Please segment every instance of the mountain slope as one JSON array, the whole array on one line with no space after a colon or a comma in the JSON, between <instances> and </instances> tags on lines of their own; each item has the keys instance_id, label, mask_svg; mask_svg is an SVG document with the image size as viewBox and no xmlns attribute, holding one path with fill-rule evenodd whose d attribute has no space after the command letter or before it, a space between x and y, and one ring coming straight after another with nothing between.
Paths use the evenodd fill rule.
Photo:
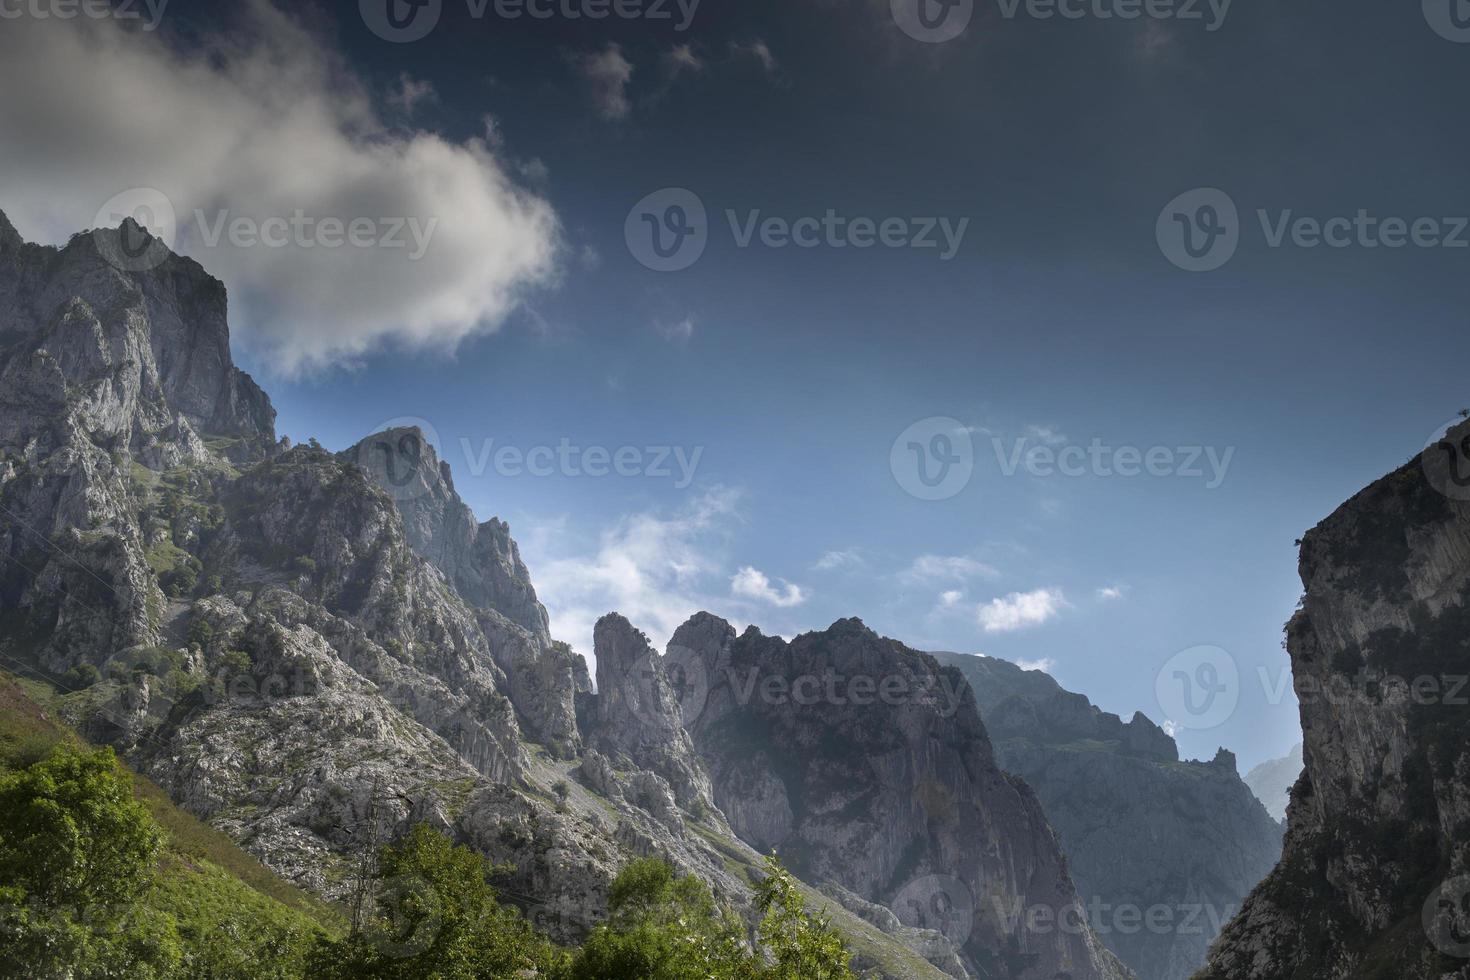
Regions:
<instances>
[{"instance_id":1,"label":"mountain slope","mask_svg":"<svg viewBox=\"0 0 1470 980\"><path fill-rule=\"evenodd\" d=\"M1284 854L1279 867L1256 889L1211 951L1204 980L1273 980L1291 978L1470 977L1470 761L1470 701L1465 682L1470 651L1470 501L1461 477L1470 446L1470 423L1464 423L1413 461L1361 491L1304 537L1299 562L1305 593L1300 609L1287 626L1287 644L1300 703L1305 767L1291 794Z\"/></svg>"},{"instance_id":2,"label":"mountain slope","mask_svg":"<svg viewBox=\"0 0 1470 980\"><path fill-rule=\"evenodd\" d=\"M1036 792L1066 854L1068 866L1103 942L1145 980L1184 980L1204 963L1207 946L1280 856L1281 831L1240 780L1233 756L1222 750L1213 762L1180 762L1174 740L1140 713L1128 722L1095 707L1082 695L1066 691L1045 672L1025 670L1007 661L975 655L936 652L935 659L960 670L971 687L1002 768L1024 778ZM1135 927L1129 918L1151 916L1152 927Z\"/></svg>"},{"instance_id":3,"label":"mountain slope","mask_svg":"<svg viewBox=\"0 0 1470 980\"><path fill-rule=\"evenodd\" d=\"M1251 769L1244 778L1247 785L1275 819L1284 821L1289 800L1289 791L1299 777L1303 767L1303 747L1299 742L1286 757L1263 762Z\"/></svg>"}]
</instances>

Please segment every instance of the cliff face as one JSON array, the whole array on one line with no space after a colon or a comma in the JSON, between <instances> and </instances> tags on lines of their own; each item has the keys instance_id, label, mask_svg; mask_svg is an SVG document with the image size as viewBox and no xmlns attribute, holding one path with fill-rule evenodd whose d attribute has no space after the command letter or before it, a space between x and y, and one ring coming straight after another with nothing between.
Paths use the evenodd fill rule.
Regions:
<instances>
[{"instance_id":1,"label":"cliff face","mask_svg":"<svg viewBox=\"0 0 1470 980\"><path fill-rule=\"evenodd\" d=\"M1127 722L1092 705L1084 696L1063 690L1048 674L989 657L940 653L935 658L960 670L970 683L1002 768L1023 778L1035 790L1067 856L1068 867L1100 939L1144 980L1184 980L1203 964L1208 946L1253 888L1274 866L1281 851L1281 831L1238 776L1233 756L1223 750L1213 762L1180 762L1174 740L1140 713Z\"/></svg>"},{"instance_id":2,"label":"cliff face","mask_svg":"<svg viewBox=\"0 0 1470 980\"><path fill-rule=\"evenodd\" d=\"M1275 819L1284 821L1289 800L1289 791L1297 781L1303 769L1302 745L1298 744L1285 757L1264 762L1251 769L1244 778L1248 786Z\"/></svg>"},{"instance_id":3,"label":"cliff face","mask_svg":"<svg viewBox=\"0 0 1470 980\"><path fill-rule=\"evenodd\" d=\"M1465 423L1415 460L1365 489L1305 536L1299 561L1305 599L1286 629L1304 736L1304 770L1292 791L1283 862L1255 891L1213 949L1202 977L1235 980L1296 977L1468 977L1470 969L1470 750L1465 737L1470 730L1470 606L1470 499L1462 480L1470 461L1470 423Z\"/></svg>"},{"instance_id":4,"label":"cliff face","mask_svg":"<svg viewBox=\"0 0 1470 980\"><path fill-rule=\"evenodd\" d=\"M849 619L788 643L751 629L737 637L727 623L702 613L676 631L666 660L688 729L713 781L715 801L741 838L762 849L775 849L810 880L830 883L864 901L890 908L905 925L931 928L951 947L934 951L933 962L957 949L967 976L1111 978L1127 974L1086 927L1059 926L1078 898L1039 802L1025 784L999 770L972 696L958 673Z\"/></svg>"}]
</instances>

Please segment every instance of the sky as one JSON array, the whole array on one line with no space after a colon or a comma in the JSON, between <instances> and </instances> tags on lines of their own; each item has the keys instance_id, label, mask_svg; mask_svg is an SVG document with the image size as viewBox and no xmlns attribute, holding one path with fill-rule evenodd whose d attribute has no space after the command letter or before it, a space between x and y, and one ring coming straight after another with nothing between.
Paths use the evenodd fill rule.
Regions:
<instances>
[{"instance_id":1,"label":"sky","mask_svg":"<svg viewBox=\"0 0 1470 980\"><path fill-rule=\"evenodd\" d=\"M1470 32L1448 0L1269 3L1000 0L689 0L440 0L313 4L0 0L0 64L27 92L0 105L0 206L28 239L51 242L134 213L228 284L237 358L274 396L281 434L344 449L382 426L411 420L428 430L476 514L508 519L558 635L589 655L592 622L619 610L660 644L699 608L788 637L851 615L917 648L981 652L1044 669L1107 710L1167 722L1188 758L1235 750L1243 771L1300 740L1281 633L1300 596L1294 541L1360 488L1409 458L1467 403L1467 132L1456 96L1470 76Z\"/></svg>"}]
</instances>

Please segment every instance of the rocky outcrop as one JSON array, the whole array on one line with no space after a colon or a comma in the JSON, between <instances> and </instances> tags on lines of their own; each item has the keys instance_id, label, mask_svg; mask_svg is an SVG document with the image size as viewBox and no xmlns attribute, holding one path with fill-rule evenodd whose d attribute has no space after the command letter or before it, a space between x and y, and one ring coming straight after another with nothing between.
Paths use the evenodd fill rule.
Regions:
<instances>
[{"instance_id":1,"label":"rocky outcrop","mask_svg":"<svg viewBox=\"0 0 1470 980\"><path fill-rule=\"evenodd\" d=\"M1035 790L1066 854L1070 871L1100 939L1144 980L1185 980L1203 964L1210 943L1280 856L1281 831L1237 775L1233 755L1222 750L1213 762L1180 761L1174 740L1140 712L1127 722L1096 707L1084 696L1064 690L1051 676L997 658L937 652L936 659L961 671L972 689L1002 768L1023 778Z\"/></svg>"},{"instance_id":2,"label":"rocky outcrop","mask_svg":"<svg viewBox=\"0 0 1470 980\"><path fill-rule=\"evenodd\" d=\"M1470 464L1470 424L1465 422L1410 463L1362 491L1304 536L1299 562L1306 595L1286 630L1304 738L1304 770L1291 792L1284 855L1278 868L1256 889L1215 946L1202 977L1212 980L1265 980L1269 978L1470 977L1470 765L1467 637L1470 633L1470 503L1462 475Z\"/></svg>"},{"instance_id":3,"label":"rocky outcrop","mask_svg":"<svg viewBox=\"0 0 1470 980\"><path fill-rule=\"evenodd\" d=\"M580 674L586 676L585 663L565 645L551 640L546 610L540 603L508 526L495 518L480 524L455 490L451 470L418 428L396 428L373 434L339 457L360 469L393 500L402 517L406 538L415 552L440 570L463 600L474 610L493 657L507 678L507 692L527 733L562 758L574 758L581 744L574 707Z\"/></svg>"},{"instance_id":4,"label":"rocky outcrop","mask_svg":"<svg viewBox=\"0 0 1470 980\"><path fill-rule=\"evenodd\" d=\"M667 657L673 695L713 782L714 799L743 840L776 850L808 879L831 883L869 903L886 906L908 927L938 931L958 950L966 973L973 976L1099 978L1129 975L1079 919L1077 896L1055 837L1028 786L998 768L972 695L958 672L871 631L854 618L788 642L751 628L740 635L718 618L701 613L675 632Z\"/></svg>"},{"instance_id":5,"label":"rocky outcrop","mask_svg":"<svg viewBox=\"0 0 1470 980\"><path fill-rule=\"evenodd\" d=\"M667 782L679 807L703 816L715 810L712 788L682 722L679 702L664 669L663 661L645 636L620 615L610 614L597 621L594 637L598 684L595 741L600 750L615 762L621 758L625 767L649 772Z\"/></svg>"},{"instance_id":6,"label":"rocky outcrop","mask_svg":"<svg viewBox=\"0 0 1470 980\"><path fill-rule=\"evenodd\" d=\"M1299 742L1285 757L1260 763L1249 771L1243 779L1274 819L1284 821L1289 800L1290 788L1296 783L1303 769L1302 746Z\"/></svg>"}]
</instances>

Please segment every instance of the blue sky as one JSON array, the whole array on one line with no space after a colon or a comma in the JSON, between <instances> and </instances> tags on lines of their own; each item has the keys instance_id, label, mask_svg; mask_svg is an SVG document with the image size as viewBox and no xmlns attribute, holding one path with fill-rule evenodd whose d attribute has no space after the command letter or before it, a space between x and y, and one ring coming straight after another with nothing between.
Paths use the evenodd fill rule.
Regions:
<instances>
[{"instance_id":1,"label":"blue sky","mask_svg":"<svg viewBox=\"0 0 1470 980\"><path fill-rule=\"evenodd\" d=\"M1470 71L1470 46L1438 34L1416 3L1232 4L1222 24L1172 19L1037 18L980 0L966 32L943 44L920 43L899 29L887 1L702 3L684 32L665 21L472 18L461 0L446 0L435 30L414 43L385 43L353 5L307 7L291 18L326 67L297 81L331 93L346 78L363 108L322 121L368 160L356 131L369 118L380 145L417 147L432 162L393 170L393 181L462 179L428 151L479 144L470 163L546 210L531 216L487 198L480 236L455 231L455 207L438 211L449 246L481 259L510 239L475 294L454 269L422 299L371 265L301 278L183 240L180 246L231 283L241 360L273 393L283 433L342 449L390 419L426 420L476 513L509 519L558 632L585 652L595 615L617 608L658 639L699 607L788 636L851 615L916 647L981 652L1046 667L1108 710L1163 719L1154 679L1177 652L1206 644L1227 650L1240 672L1237 708L1216 728L1178 732L1186 756L1234 748L1244 769L1297 741L1295 702L1272 692L1287 666L1280 630L1299 598L1294 539L1368 482L1405 460L1470 399L1463 382L1470 248L1313 246L1310 225L1272 247L1271 228L1304 217L1432 218L1442 238L1470 211L1461 92ZM956 252L908 247L740 247L730 220L823 218L829 210L846 219L967 222ZM708 247L688 269L661 273L642 266L624 236L630 208L666 187L691 190L707 210ZM1165 204L1199 187L1222 190L1238 211L1236 252L1213 272L1182 271L1156 233ZM918 499L890 463L895 440L915 423L972 444L974 468L961 490L943 500ZM289 188L323 176L309 140L255 124L271 154L227 187L167 194L250 209L251 185ZM1157 448L1171 473L1197 454L1205 476L1004 471L1012 452L1058 453L1096 443L1109 461ZM563 446L618 451L644 475L530 474L493 454ZM184 52L239 16L271 18L172 0L156 37ZM45 239L55 204L21 202L13 166L0 200L22 231ZM151 174L146 157L109 177L119 186L203 183L196 174ZM418 321L431 299L450 312ZM254 159L243 138L231 159Z\"/></svg>"}]
</instances>

